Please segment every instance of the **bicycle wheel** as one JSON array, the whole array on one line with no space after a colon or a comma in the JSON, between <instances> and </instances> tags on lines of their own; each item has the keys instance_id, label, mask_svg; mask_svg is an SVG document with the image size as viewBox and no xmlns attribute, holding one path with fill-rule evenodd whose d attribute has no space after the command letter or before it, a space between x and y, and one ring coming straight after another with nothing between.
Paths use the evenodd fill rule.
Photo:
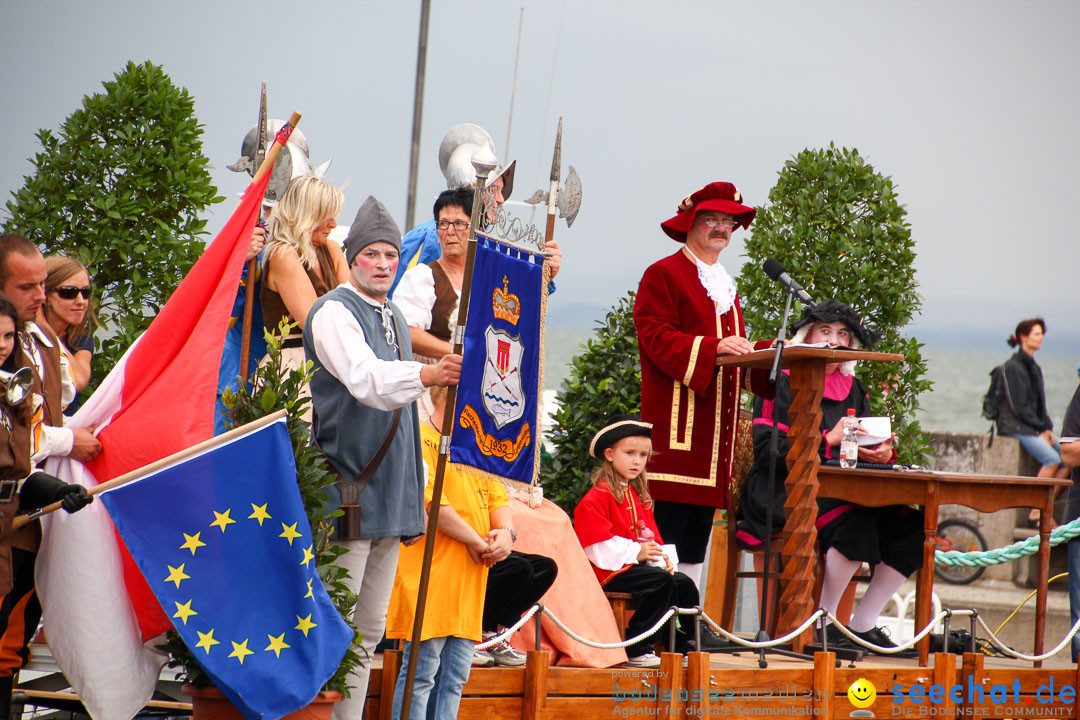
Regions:
<instances>
[{"instance_id":1,"label":"bicycle wheel","mask_svg":"<svg viewBox=\"0 0 1080 720\"><path fill-rule=\"evenodd\" d=\"M956 550L962 552L986 551L986 541L978 529L973 523L961 518L950 518L940 523L937 529L936 538L937 549L943 551ZM985 567L945 566L935 566L935 573L938 578L952 584L968 584L979 578L985 572Z\"/></svg>"}]
</instances>

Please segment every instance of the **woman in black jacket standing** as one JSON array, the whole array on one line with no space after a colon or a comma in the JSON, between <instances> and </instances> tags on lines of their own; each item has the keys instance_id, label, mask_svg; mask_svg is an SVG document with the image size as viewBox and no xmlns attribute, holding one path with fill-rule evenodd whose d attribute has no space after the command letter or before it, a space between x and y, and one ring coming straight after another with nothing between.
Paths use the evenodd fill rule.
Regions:
<instances>
[{"instance_id":1,"label":"woman in black jacket standing","mask_svg":"<svg viewBox=\"0 0 1080 720\"><path fill-rule=\"evenodd\" d=\"M1053 424L1047 412L1042 370L1033 358L1034 352L1041 348L1046 330L1045 322L1041 317L1021 321L1017 326L1014 335L1007 340L1008 345L1020 348L1004 365L1009 399L1001 407L997 423L999 434L1015 437L1040 466L1038 477L1068 478L1069 470L1062 462L1060 447L1052 432ZM1029 517L1033 520L1038 519L1039 512L1033 509Z\"/></svg>"}]
</instances>

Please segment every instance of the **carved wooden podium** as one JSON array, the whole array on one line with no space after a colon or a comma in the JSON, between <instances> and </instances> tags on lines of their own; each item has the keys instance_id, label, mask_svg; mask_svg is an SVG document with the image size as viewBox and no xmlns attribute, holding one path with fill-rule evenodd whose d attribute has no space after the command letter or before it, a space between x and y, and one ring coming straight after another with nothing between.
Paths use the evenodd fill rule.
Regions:
<instances>
[{"instance_id":1,"label":"carved wooden podium","mask_svg":"<svg viewBox=\"0 0 1080 720\"><path fill-rule=\"evenodd\" d=\"M787 433L789 444L785 510L786 518L782 539L782 565L777 636L781 636L800 626L816 609L813 592L816 557L816 530L819 458L821 411L826 364L850 361L902 362L903 355L865 351L795 346L784 348L782 355L782 368L790 369L789 381L791 402L789 410L790 427ZM739 355L717 357L717 366L737 366L749 369L771 369L776 351L771 349ZM813 630L809 629L793 641L793 649L799 653L807 643L812 642Z\"/></svg>"}]
</instances>

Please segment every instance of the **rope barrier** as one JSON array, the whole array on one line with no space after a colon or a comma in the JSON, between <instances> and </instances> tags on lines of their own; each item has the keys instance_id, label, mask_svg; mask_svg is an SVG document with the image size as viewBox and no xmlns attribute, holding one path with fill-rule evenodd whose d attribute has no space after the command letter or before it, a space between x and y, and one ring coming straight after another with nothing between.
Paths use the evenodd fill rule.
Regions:
<instances>
[{"instance_id":1,"label":"rope barrier","mask_svg":"<svg viewBox=\"0 0 1080 720\"><path fill-rule=\"evenodd\" d=\"M535 603L519 620L519 621L490 640L477 644L476 648L479 650L486 650L502 643L507 640L529 620L534 616L541 607L540 603Z\"/></svg>"},{"instance_id":2,"label":"rope barrier","mask_svg":"<svg viewBox=\"0 0 1080 720\"><path fill-rule=\"evenodd\" d=\"M650 628L637 636L620 642L606 643L584 638L566 625L554 612L538 603L533 605L518 622L490 640L476 645L481 650L488 649L507 640L539 611L550 618L561 631L580 644L599 649L622 649L652 637L675 615L699 615L713 631L732 642L753 650L788 644L808 629L824 615L850 641L877 654L892 655L911 649L927 635L937 623L946 618L974 616L989 636L989 640L998 650L1011 657L1029 662L1046 660L1062 651L1080 630L1080 619L1075 623L1068 634L1051 650L1039 655L1028 655L1015 650L1001 642L977 612L971 609L943 610L931 618L930 622L909 640L894 647L884 647L871 643L856 635L839 621L832 613L820 608L798 627L782 637L765 641L755 641L747 640L722 628L700 608L671 608Z\"/></svg>"},{"instance_id":3,"label":"rope barrier","mask_svg":"<svg viewBox=\"0 0 1080 720\"><path fill-rule=\"evenodd\" d=\"M1040 538L1038 534L1004 547L981 551L962 552L954 550L948 551L935 551L935 566L968 567L985 567L1010 562L1038 552ZM1052 547L1080 536L1080 517L1067 524L1056 527L1051 531L1049 543Z\"/></svg>"},{"instance_id":4,"label":"rope barrier","mask_svg":"<svg viewBox=\"0 0 1080 720\"><path fill-rule=\"evenodd\" d=\"M602 649L622 649L646 639L658 632L675 613L675 609L669 609L664 615L653 627L637 636L618 643L603 643L586 639L574 632L559 618L545 606L543 611L563 632L576 641L587 646Z\"/></svg>"},{"instance_id":5,"label":"rope barrier","mask_svg":"<svg viewBox=\"0 0 1080 720\"><path fill-rule=\"evenodd\" d=\"M981 616L975 617L979 623L989 635L991 643L1002 652L1012 657L1026 661L1033 662L1045 660L1061 652L1071 641L1073 637L1080 629L1080 619L1075 623L1068 634L1051 650L1040 655L1029 655L1016 651L1002 643L986 624Z\"/></svg>"},{"instance_id":6,"label":"rope barrier","mask_svg":"<svg viewBox=\"0 0 1080 720\"><path fill-rule=\"evenodd\" d=\"M707 624L716 632L730 641L751 649L766 648L789 643L808 629L826 612L819 609L814 613L801 625L784 636L766 641L750 641L733 634L722 628L702 610L701 615Z\"/></svg>"}]
</instances>

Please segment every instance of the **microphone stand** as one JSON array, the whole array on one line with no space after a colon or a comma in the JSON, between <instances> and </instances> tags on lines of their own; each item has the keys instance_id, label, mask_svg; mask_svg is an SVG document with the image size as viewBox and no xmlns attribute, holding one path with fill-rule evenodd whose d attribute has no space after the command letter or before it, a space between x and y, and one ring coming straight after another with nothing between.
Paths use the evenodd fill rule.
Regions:
<instances>
[{"instance_id":1,"label":"microphone stand","mask_svg":"<svg viewBox=\"0 0 1080 720\"><path fill-rule=\"evenodd\" d=\"M759 612L759 629L754 638L756 642L766 642L771 639L768 631L771 558L772 554L772 529L774 513L773 501L776 482L776 467L779 456L779 441L777 424L775 418L776 405L774 400L772 411L769 451L768 492L769 501L766 506L766 529L763 548L764 562L762 573L762 591ZM785 307L777 335L774 360L769 379L770 386L776 391L781 369L782 357L794 290L787 288ZM814 660L813 655L794 652L789 645L758 649L758 663L760 668L766 668L768 663L765 658L766 652L799 659ZM836 667L840 667L840 659L859 659L856 654L841 648L832 648L837 655Z\"/></svg>"}]
</instances>

